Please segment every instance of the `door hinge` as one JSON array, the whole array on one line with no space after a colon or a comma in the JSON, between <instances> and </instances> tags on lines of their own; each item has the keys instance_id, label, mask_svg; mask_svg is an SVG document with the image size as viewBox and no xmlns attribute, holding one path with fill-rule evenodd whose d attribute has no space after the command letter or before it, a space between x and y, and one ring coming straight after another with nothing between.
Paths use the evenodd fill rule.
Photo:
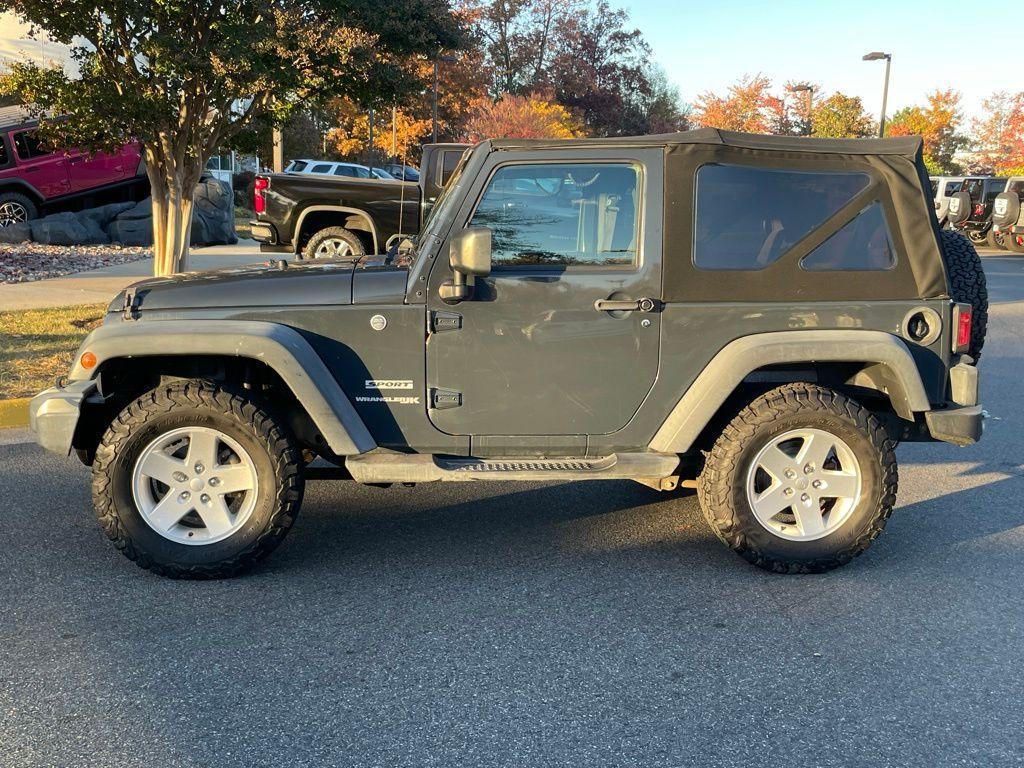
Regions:
<instances>
[{"instance_id":1,"label":"door hinge","mask_svg":"<svg viewBox=\"0 0 1024 768\"><path fill-rule=\"evenodd\" d=\"M431 316L430 330L433 334L445 331L460 330L462 327L462 317L459 313L440 311L432 311Z\"/></svg>"},{"instance_id":2,"label":"door hinge","mask_svg":"<svg viewBox=\"0 0 1024 768\"><path fill-rule=\"evenodd\" d=\"M461 393L456 391L438 388L432 388L430 392L430 398L431 408L440 410L458 407L462 405L462 397Z\"/></svg>"}]
</instances>

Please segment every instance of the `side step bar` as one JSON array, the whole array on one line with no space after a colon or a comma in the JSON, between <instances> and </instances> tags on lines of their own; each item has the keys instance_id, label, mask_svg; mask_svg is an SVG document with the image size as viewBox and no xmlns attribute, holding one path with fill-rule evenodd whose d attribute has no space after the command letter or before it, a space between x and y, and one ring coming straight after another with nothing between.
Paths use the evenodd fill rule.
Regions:
<instances>
[{"instance_id":1,"label":"side step bar","mask_svg":"<svg viewBox=\"0 0 1024 768\"><path fill-rule=\"evenodd\" d=\"M567 458L551 459L446 457L421 454L405 454L373 451L359 456L346 457L346 467L356 481L368 484L397 483L414 483L438 481L487 481L510 480L524 481L613 479L658 480L671 477L679 465L679 455L658 453L621 453L599 458Z\"/></svg>"}]
</instances>

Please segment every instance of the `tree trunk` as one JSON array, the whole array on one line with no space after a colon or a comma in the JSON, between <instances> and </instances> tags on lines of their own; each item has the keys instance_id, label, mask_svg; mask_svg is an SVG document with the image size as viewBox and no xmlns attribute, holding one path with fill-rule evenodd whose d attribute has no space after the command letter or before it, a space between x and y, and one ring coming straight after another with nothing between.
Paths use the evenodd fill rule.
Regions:
<instances>
[{"instance_id":1,"label":"tree trunk","mask_svg":"<svg viewBox=\"0 0 1024 768\"><path fill-rule=\"evenodd\" d=\"M151 184L154 246L154 276L164 276L187 270L195 185L202 169L186 168L167 160L161 152L146 148L147 172Z\"/></svg>"}]
</instances>

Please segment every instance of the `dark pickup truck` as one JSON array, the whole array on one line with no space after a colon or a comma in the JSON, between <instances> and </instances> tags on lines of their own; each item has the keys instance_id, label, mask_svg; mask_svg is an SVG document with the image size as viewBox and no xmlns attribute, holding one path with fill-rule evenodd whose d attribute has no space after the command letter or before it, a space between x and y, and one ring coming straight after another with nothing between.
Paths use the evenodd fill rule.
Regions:
<instances>
[{"instance_id":1,"label":"dark pickup truck","mask_svg":"<svg viewBox=\"0 0 1024 768\"><path fill-rule=\"evenodd\" d=\"M399 239L417 234L423 219L457 166L469 144L430 144L423 147L419 183L299 173L258 175L254 184L254 209L257 218L250 223L253 237L260 242L262 252L293 253L299 258L340 258L385 252Z\"/></svg>"}]
</instances>

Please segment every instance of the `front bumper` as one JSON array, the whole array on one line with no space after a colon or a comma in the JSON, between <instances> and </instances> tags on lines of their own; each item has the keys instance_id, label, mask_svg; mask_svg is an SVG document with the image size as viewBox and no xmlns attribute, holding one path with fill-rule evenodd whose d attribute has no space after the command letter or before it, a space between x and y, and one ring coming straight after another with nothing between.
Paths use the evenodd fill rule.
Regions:
<instances>
[{"instance_id":1,"label":"front bumper","mask_svg":"<svg viewBox=\"0 0 1024 768\"><path fill-rule=\"evenodd\" d=\"M29 403L30 428L35 432L38 444L49 451L65 456L70 453L74 436L80 417L83 402L96 390L97 384L96 380L81 380L48 389L35 396Z\"/></svg>"}]
</instances>

